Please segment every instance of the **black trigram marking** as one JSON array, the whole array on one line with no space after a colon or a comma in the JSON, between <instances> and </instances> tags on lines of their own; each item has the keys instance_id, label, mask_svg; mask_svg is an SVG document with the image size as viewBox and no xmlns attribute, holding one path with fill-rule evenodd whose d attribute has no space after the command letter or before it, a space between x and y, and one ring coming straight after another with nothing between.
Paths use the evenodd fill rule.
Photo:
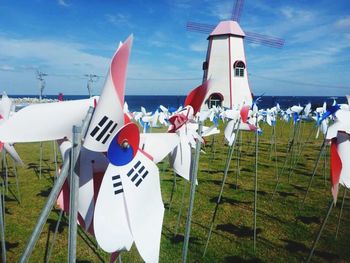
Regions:
<instances>
[{"instance_id":1,"label":"black trigram marking","mask_svg":"<svg viewBox=\"0 0 350 263\"><path fill-rule=\"evenodd\" d=\"M116 195L123 192L123 189L121 180L120 175L116 175L112 177L112 181L114 190L114 194Z\"/></svg>"},{"instance_id":2,"label":"black trigram marking","mask_svg":"<svg viewBox=\"0 0 350 263\"><path fill-rule=\"evenodd\" d=\"M142 165L140 161L139 161L132 167L127 174L128 177L131 178L131 181L134 182L136 187L138 187L148 174L149 173L146 169L145 166Z\"/></svg>"},{"instance_id":3,"label":"black trigram marking","mask_svg":"<svg viewBox=\"0 0 350 263\"><path fill-rule=\"evenodd\" d=\"M99 142L102 140L102 144L105 144L108 139L111 135L117 126L117 123L115 123L111 120L109 120L107 116L104 116L95 127L90 134L95 140Z\"/></svg>"}]
</instances>

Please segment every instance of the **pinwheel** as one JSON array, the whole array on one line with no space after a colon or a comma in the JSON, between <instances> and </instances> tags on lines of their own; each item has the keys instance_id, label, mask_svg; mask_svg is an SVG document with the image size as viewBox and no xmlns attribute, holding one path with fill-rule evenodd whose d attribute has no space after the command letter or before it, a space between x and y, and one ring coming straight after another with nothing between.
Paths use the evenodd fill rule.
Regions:
<instances>
[{"instance_id":1,"label":"pinwheel","mask_svg":"<svg viewBox=\"0 0 350 263\"><path fill-rule=\"evenodd\" d=\"M200 109L208 90L208 86L209 82L207 81L190 92L185 101L185 107L175 114L169 118L170 125L168 132L172 133L176 133L179 135L180 141L179 145L175 148L171 155L170 159L171 165L176 173L187 180L190 180L190 173L192 157L191 152L191 147L194 147L196 138L198 140L202 140L201 136L196 132L197 125L189 127L189 123L195 122L195 115Z\"/></svg>"},{"instance_id":2,"label":"pinwheel","mask_svg":"<svg viewBox=\"0 0 350 263\"><path fill-rule=\"evenodd\" d=\"M129 250L134 241L143 259L147 262L158 262L160 237L164 210L160 192L158 167L154 164L162 159L178 144L178 136L174 134L144 134L141 138L136 124L130 123L125 124L122 108L124 104L124 94L127 63L131 47L132 37L129 37L120 47L113 58L108 76L98 104L90 124L84 144L84 148L96 152L106 152L109 163L102 180L95 204L94 197L93 177L83 179L90 184L85 189L85 207L94 206L93 223L95 237L100 247L110 253L118 251ZM85 216L85 223L91 214L87 212Z\"/></svg>"},{"instance_id":3,"label":"pinwheel","mask_svg":"<svg viewBox=\"0 0 350 263\"><path fill-rule=\"evenodd\" d=\"M322 155L323 155L325 148L327 144L327 138L331 138L336 137L335 133L336 127L342 123L341 121L338 125L336 122L333 126L332 131L328 136L329 129L328 127L324 139L320 148L319 154L316 161L308 186L303 199L303 204L304 204L312 184L313 179L316 173L317 168ZM318 123L322 123L325 120L333 116L339 111L340 107L340 106L336 104L337 105L332 106L326 111L324 112L320 118L319 117ZM329 137L332 136L334 137Z\"/></svg>"},{"instance_id":4,"label":"pinwheel","mask_svg":"<svg viewBox=\"0 0 350 263\"><path fill-rule=\"evenodd\" d=\"M338 110L334 112L326 111L335 116L335 120L334 124L329 127L326 139L330 140L331 144L330 151L330 161L331 167L330 171L331 190L333 199L330 203L327 213L324 219L321 227L314 241L312 248L308 257L307 262L310 262L319 239L333 207L336 203L337 199L339 184L345 187L343 201L345 196L345 189L350 188L350 120L350 111L340 109L340 106L337 106ZM340 220L340 216L339 219L336 232L338 232ZM342 206L343 209L343 203ZM340 214L341 217L341 211Z\"/></svg>"}]
</instances>

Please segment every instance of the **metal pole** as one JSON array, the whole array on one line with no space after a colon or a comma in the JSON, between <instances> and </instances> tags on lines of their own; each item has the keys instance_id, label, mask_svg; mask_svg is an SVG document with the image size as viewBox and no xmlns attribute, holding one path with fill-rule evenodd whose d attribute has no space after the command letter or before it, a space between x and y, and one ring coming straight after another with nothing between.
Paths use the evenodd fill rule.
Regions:
<instances>
[{"instance_id":1,"label":"metal pole","mask_svg":"<svg viewBox=\"0 0 350 263\"><path fill-rule=\"evenodd\" d=\"M212 218L211 223L210 229L209 231L207 240L203 254L203 258L205 256L209 243L211 236L216 217L219 205L220 204L226 180L230 164L234 150L238 135L239 135L240 121L240 119L238 123L237 133L234 139L234 141L228 152L224 170L224 174L223 177L220 191L216 204Z\"/></svg>"},{"instance_id":2,"label":"metal pole","mask_svg":"<svg viewBox=\"0 0 350 263\"><path fill-rule=\"evenodd\" d=\"M53 247L55 243L56 238L59 227L64 211L62 209L59 214L59 217L56 224L53 237L49 248L46 256L45 263L48 263L50 259Z\"/></svg>"},{"instance_id":3,"label":"metal pole","mask_svg":"<svg viewBox=\"0 0 350 263\"><path fill-rule=\"evenodd\" d=\"M177 188L177 175L175 171L173 173L173 183L170 197L168 211L170 211L173 198L174 193L176 188Z\"/></svg>"},{"instance_id":4,"label":"metal pole","mask_svg":"<svg viewBox=\"0 0 350 263\"><path fill-rule=\"evenodd\" d=\"M0 228L1 242L2 258L2 262L6 263L6 250L5 235L4 218L4 214L3 207L2 198L0 198ZM1 196L1 191L0 194Z\"/></svg>"},{"instance_id":5,"label":"metal pole","mask_svg":"<svg viewBox=\"0 0 350 263\"><path fill-rule=\"evenodd\" d=\"M57 157L56 142L57 141L53 141L53 145L54 157L55 169L55 173L54 178L57 178L58 168Z\"/></svg>"},{"instance_id":6,"label":"metal pole","mask_svg":"<svg viewBox=\"0 0 350 263\"><path fill-rule=\"evenodd\" d=\"M257 130L256 132L256 146L255 171L255 182L254 201L254 242L253 240L254 253L256 250L256 229L257 211L257 197L258 179L258 145L259 141L258 137L259 135ZM258 119L258 117L255 118ZM257 124L256 125L257 127Z\"/></svg>"},{"instance_id":7,"label":"metal pole","mask_svg":"<svg viewBox=\"0 0 350 263\"><path fill-rule=\"evenodd\" d=\"M42 167L43 151L43 142L40 142L40 147L39 156L40 154L39 159L39 179L43 178L42 177Z\"/></svg>"},{"instance_id":8,"label":"metal pole","mask_svg":"<svg viewBox=\"0 0 350 263\"><path fill-rule=\"evenodd\" d=\"M304 198L302 204L304 204L308 194L311 187L312 182L314 177L316 173L317 168L321 157L323 153L326 143L326 140L324 139L323 143L322 143L320 151L314 167L313 172L308 185Z\"/></svg>"},{"instance_id":9,"label":"metal pole","mask_svg":"<svg viewBox=\"0 0 350 263\"><path fill-rule=\"evenodd\" d=\"M327 213L323 221L319 231L317 235L315 240L314 241L312 248L309 255L307 259L307 263L309 263L310 262L312 257L317 244L320 238L327 221L333 207L334 201L333 203L333 199L330 203Z\"/></svg>"},{"instance_id":10,"label":"metal pole","mask_svg":"<svg viewBox=\"0 0 350 263\"><path fill-rule=\"evenodd\" d=\"M197 139L196 145L196 149L195 153L194 160L191 172L191 178L190 195L188 212L187 216L185 232L183 248L182 255L182 261L183 263L187 262L188 244L189 244L190 232L192 215L194 202L195 193L197 176L198 170L198 166L200 154L201 146L201 140ZM199 122L198 129L198 133L201 137L202 130L202 126L203 126L202 122Z\"/></svg>"},{"instance_id":11,"label":"metal pole","mask_svg":"<svg viewBox=\"0 0 350 263\"><path fill-rule=\"evenodd\" d=\"M184 180L183 192L182 193L180 209L179 210L177 219L174 233L174 237L176 237L178 232L179 224L182 213L182 209L183 207L185 194L186 190L187 182Z\"/></svg>"},{"instance_id":12,"label":"metal pole","mask_svg":"<svg viewBox=\"0 0 350 263\"><path fill-rule=\"evenodd\" d=\"M17 171L16 164L15 160L13 158L13 167L16 183L17 193L17 197L18 203L21 203L21 199L19 187L19 183Z\"/></svg>"},{"instance_id":13,"label":"metal pole","mask_svg":"<svg viewBox=\"0 0 350 263\"><path fill-rule=\"evenodd\" d=\"M68 245L68 262L73 263L76 261L76 244L77 228L78 206L79 175L78 177L79 171L79 157L79 153L77 150L79 144L81 144L81 127L73 126L73 138L71 154L71 160L77 160L76 162L74 161L71 162L69 182L70 184L70 195L69 218L69 222Z\"/></svg>"},{"instance_id":14,"label":"metal pole","mask_svg":"<svg viewBox=\"0 0 350 263\"><path fill-rule=\"evenodd\" d=\"M345 201L346 193L346 189L347 191L346 187L344 187L344 191L343 196L341 207L338 218L338 224L337 222L336 232L335 239L337 239L338 234L340 226L341 219L342 215L343 208Z\"/></svg>"},{"instance_id":15,"label":"metal pole","mask_svg":"<svg viewBox=\"0 0 350 263\"><path fill-rule=\"evenodd\" d=\"M47 201L39 217L36 225L21 257L19 262L23 263L28 261L31 254L39 237L48 217L51 210L53 206L57 199L57 197L68 175L68 171L70 167L70 157L68 154L64 160L60 176L56 180L50 193L47 199ZM93 111L93 107L90 107L86 117L83 122L82 127L82 135L84 136L86 132L92 116ZM80 152L80 143L77 148L77 152ZM75 163L77 160L71 160Z\"/></svg>"}]
</instances>

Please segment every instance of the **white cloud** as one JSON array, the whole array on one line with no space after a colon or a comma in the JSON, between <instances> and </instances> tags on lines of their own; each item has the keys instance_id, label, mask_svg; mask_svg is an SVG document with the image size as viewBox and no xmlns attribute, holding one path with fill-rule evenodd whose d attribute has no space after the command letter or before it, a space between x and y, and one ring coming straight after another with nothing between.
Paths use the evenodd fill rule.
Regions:
<instances>
[{"instance_id":1,"label":"white cloud","mask_svg":"<svg viewBox=\"0 0 350 263\"><path fill-rule=\"evenodd\" d=\"M314 18L314 16L313 12L307 10L299 9L294 8L289 6L287 6L280 9L281 13L288 19L293 20L297 20L298 22L305 21L309 21Z\"/></svg>"},{"instance_id":2,"label":"white cloud","mask_svg":"<svg viewBox=\"0 0 350 263\"><path fill-rule=\"evenodd\" d=\"M65 7L69 7L71 5L67 3L66 0L58 0L58 4L61 6Z\"/></svg>"},{"instance_id":3,"label":"white cloud","mask_svg":"<svg viewBox=\"0 0 350 263\"><path fill-rule=\"evenodd\" d=\"M350 28L350 16L347 16L347 17L340 19L335 22L335 26L339 28L343 28L348 29Z\"/></svg>"},{"instance_id":4,"label":"white cloud","mask_svg":"<svg viewBox=\"0 0 350 263\"><path fill-rule=\"evenodd\" d=\"M1 71L13 71L16 69L14 67L7 65L1 65L0 68Z\"/></svg>"},{"instance_id":5,"label":"white cloud","mask_svg":"<svg viewBox=\"0 0 350 263\"><path fill-rule=\"evenodd\" d=\"M212 16L216 17L220 20L228 20L230 19L233 6L233 1L224 1L226 2L221 1L220 2L215 4L215 5L210 8L210 12Z\"/></svg>"},{"instance_id":6,"label":"white cloud","mask_svg":"<svg viewBox=\"0 0 350 263\"><path fill-rule=\"evenodd\" d=\"M197 52L199 52L203 53L207 51L208 45L207 41L197 41L190 44L190 50Z\"/></svg>"},{"instance_id":7,"label":"white cloud","mask_svg":"<svg viewBox=\"0 0 350 263\"><path fill-rule=\"evenodd\" d=\"M90 54L84 51L85 46L78 43L58 41L49 40L17 39L0 37L0 56L3 61L10 61L16 65L22 65L21 68L28 67L27 65L37 65L35 66L44 65L52 70L69 71L75 71L79 73L83 72L87 70L91 71L95 71L98 73L105 72L106 66L109 60L106 58L99 56Z\"/></svg>"},{"instance_id":8,"label":"white cloud","mask_svg":"<svg viewBox=\"0 0 350 263\"><path fill-rule=\"evenodd\" d=\"M108 22L115 26L123 26L128 25L126 26L131 26L130 20L130 16L129 15L125 15L120 13L112 15L110 14L106 14L105 16Z\"/></svg>"}]
</instances>

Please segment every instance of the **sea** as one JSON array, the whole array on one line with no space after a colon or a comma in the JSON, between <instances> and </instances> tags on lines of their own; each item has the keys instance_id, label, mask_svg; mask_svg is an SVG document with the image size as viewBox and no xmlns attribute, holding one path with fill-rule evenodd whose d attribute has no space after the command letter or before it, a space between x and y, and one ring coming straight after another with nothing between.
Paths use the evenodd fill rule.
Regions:
<instances>
[{"instance_id":1,"label":"sea","mask_svg":"<svg viewBox=\"0 0 350 263\"><path fill-rule=\"evenodd\" d=\"M335 100L338 104L347 103L347 100L345 96L261 96L258 101L258 105L259 109L266 109L275 106L278 102L282 110L294 105L298 105L305 106L307 103L311 103L313 109L320 107L326 102L327 106L331 106ZM172 95L157 95L153 96L147 95L126 95L124 100L128 103L129 111L140 111L140 107L142 106L148 111L154 111L161 105L162 105L168 108L177 108L183 105L185 100L186 96ZM62 100L70 100L85 99L89 97L86 95L64 95ZM9 95L10 98L30 98L34 99L39 97L36 95ZM54 100L58 99L58 95L46 95L42 98L44 99ZM257 100L257 97L253 98Z\"/></svg>"}]
</instances>

